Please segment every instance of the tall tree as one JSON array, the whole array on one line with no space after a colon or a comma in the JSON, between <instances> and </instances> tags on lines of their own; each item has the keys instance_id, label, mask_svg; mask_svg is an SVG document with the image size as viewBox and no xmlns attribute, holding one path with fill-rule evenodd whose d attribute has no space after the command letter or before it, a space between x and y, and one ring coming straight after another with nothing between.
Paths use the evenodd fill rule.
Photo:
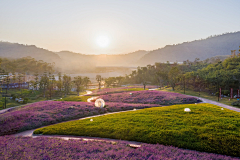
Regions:
<instances>
[{"instance_id":1,"label":"tall tree","mask_svg":"<svg viewBox=\"0 0 240 160\"><path fill-rule=\"evenodd\" d=\"M33 84L34 89L37 90L38 90L38 88L39 80L38 82L39 78L38 76L40 75L36 72L34 75L35 76L34 80L35 80Z\"/></svg>"},{"instance_id":2,"label":"tall tree","mask_svg":"<svg viewBox=\"0 0 240 160\"><path fill-rule=\"evenodd\" d=\"M83 80L83 82L86 90L88 87L88 86L91 82L89 77L84 77Z\"/></svg>"},{"instance_id":3,"label":"tall tree","mask_svg":"<svg viewBox=\"0 0 240 160\"><path fill-rule=\"evenodd\" d=\"M40 87L40 88L43 92L44 93L44 97L46 97L46 92L48 88L49 84L49 76L48 78L46 71L43 75L42 77L41 75L41 79L39 83Z\"/></svg>"},{"instance_id":4,"label":"tall tree","mask_svg":"<svg viewBox=\"0 0 240 160\"><path fill-rule=\"evenodd\" d=\"M66 95L70 93L71 89L71 77L70 76L64 75L63 78L63 83L65 96L66 98Z\"/></svg>"},{"instance_id":5,"label":"tall tree","mask_svg":"<svg viewBox=\"0 0 240 160\"><path fill-rule=\"evenodd\" d=\"M83 90L83 83L84 85L83 80L81 76L76 76L78 77L74 77L73 83L74 82L76 89L78 97L79 96L79 92Z\"/></svg>"},{"instance_id":6,"label":"tall tree","mask_svg":"<svg viewBox=\"0 0 240 160\"><path fill-rule=\"evenodd\" d=\"M61 97L62 95L62 89L63 85L61 72L59 72L58 75L58 80L57 85L59 93L60 91Z\"/></svg>"},{"instance_id":7,"label":"tall tree","mask_svg":"<svg viewBox=\"0 0 240 160\"><path fill-rule=\"evenodd\" d=\"M96 79L99 85L99 89L101 89L101 83L103 79L102 79L101 75L96 75Z\"/></svg>"},{"instance_id":8,"label":"tall tree","mask_svg":"<svg viewBox=\"0 0 240 160\"><path fill-rule=\"evenodd\" d=\"M175 87L178 79L177 80L179 73L180 75L178 67L172 67L169 72L168 75L169 75L169 79L172 89L174 90Z\"/></svg>"}]
</instances>

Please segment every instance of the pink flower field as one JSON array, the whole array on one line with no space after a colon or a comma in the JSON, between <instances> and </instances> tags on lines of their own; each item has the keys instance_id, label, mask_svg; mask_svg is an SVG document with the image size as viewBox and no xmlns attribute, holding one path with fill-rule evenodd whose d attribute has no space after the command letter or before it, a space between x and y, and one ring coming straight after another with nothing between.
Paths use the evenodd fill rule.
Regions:
<instances>
[{"instance_id":1,"label":"pink flower field","mask_svg":"<svg viewBox=\"0 0 240 160\"><path fill-rule=\"evenodd\" d=\"M168 92L162 91L149 90L145 91L140 91L128 92L109 94L105 95L101 95L100 98L104 99L106 102L110 102L129 103L134 103L151 104L170 105L177 104L181 104L196 103L198 102L197 98L190 96L185 95L177 93Z\"/></svg>"},{"instance_id":2,"label":"pink flower field","mask_svg":"<svg viewBox=\"0 0 240 160\"><path fill-rule=\"evenodd\" d=\"M144 144L140 147L136 149L129 147L127 144L120 141L114 144L107 142L92 141L72 140L66 140L55 138L37 137L39 138L24 137L2 136L0 138L0 159L38 159L47 160L84 159L125 159L138 160L142 159L147 160L161 160L159 159L168 160L237 160L238 158L210 153L194 151L156 144Z\"/></svg>"}]
</instances>

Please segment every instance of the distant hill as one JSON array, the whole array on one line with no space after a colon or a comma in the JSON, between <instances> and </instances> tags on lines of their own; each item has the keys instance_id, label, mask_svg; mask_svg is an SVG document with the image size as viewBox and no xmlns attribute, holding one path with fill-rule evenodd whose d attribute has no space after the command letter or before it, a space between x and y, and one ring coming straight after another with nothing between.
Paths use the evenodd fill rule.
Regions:
<instances>
[{"instance_id":1,"label":"distant hill","mask_svg":"<svg viewBox=\"0 0 240 160\"><path fill-rule=\"evenodd\" d=\"M59 71L71 73L84 72L94 71L95 67L98 66L134 66L135 63L142 57L149 52L141 50L127 54L111 55L86 55L72 52L68 51L55 52L49 51L45 49L39 48L33 45L25 45L16 43L4 42L0 42L0 57L15 59L24 57L28 57L28 56L36 59L37 60L43 60L44 62L51 63L55 62L55 68Z\"/></svg>"},{"instance_id":2,"label":"distant hill","mask_svg":"<svg viewBox=\"0 0 240 160\"><path fill-rule=\"evenodd\" d=\"M33 45L26 45L14 43L4 42L0 42L0 57L13 58L20 58L29 56L36 59L37 60L42 60L49 63L55 62L60 62L61 60L61 59L56 53L49 51L45 49L39 48Z\"/></svg>"},{"instance_id":3,"label":"distant hill","mask_svg":"<svg viewBox=\"0 0 240 160\"><path fill-rule=\"evenodd\" d=\"M37 60L42 60L49 63L53 63L54 62L57 69L63 72L71 72L75 73L80 72L87 72L95 70L95 66L121 66L128 67L145 66L149 64L153 64L156 62L180 62L188 60L193 62L196 58L200 58L200 60L204 60L208 58L214 57L217 59L222 59L226 58L226 56L231 54L231 50L237 50L237 54L239 49L240 41L240 32L236 32L216 36L212 36L208 38L200 40L196 40L191 42L185 42L181 44L173 45L168 45L163 48L151 51L140 50L132 53L115 55L88 55L67 51L55 52L49 51L45 49L39 48L33 45L26 45L14 43L4 42L0 42L0 57L13 58L20 58L29 56L34 58ZM214 62L214 58L209 60Z\"/></svg>"},{"instance_id":4,"label":"distant hill","mask_svg":"<svg viewBox=\"0 0 240 160\"><path fill-rule=\"evenodd\" d=\"M230 55L231 54L231 50L236 50L236 54L238 50L240 45L240 32L236 32L234 33L229 33L221 35L213 36L210 37L205 39L192 41L193 42L185 42L181 44L173 45L168 45L163 48L158 49L150 52L141 58L137 63L138 65L143 66L150 64L154 64L156 62L167 62L165 61L174 62L181 62L187 60L194 61L195 58L200 58L200 60L202 60L216 56L226 55Z\"/></svg>"}]
</instances>

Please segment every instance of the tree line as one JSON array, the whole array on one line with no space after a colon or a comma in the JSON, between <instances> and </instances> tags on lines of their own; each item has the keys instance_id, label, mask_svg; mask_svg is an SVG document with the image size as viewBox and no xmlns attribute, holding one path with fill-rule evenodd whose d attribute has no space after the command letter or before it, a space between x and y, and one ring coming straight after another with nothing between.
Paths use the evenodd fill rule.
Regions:
<instances>
[{"instance_id":1,"label":"tree line","mask_svg":"<svg viewBox=\"0 0 240 160\"><path fill-rule=\"evenodd\" d=\"M51 99L54 97L60 97L65 96L71 93L71 91L76 91L78 96L80 92L85 90L91 82L88 77L83 77L79 76L71 78L71 77L65 74L60 73L53 70L54 64L47 63L42 61L36 61L34 58L28 57L18 59L10 59L4 58L0 59L1 66L0 70L1 78L1 85L7 91L10 87L8 86L15 86L16 83L18 88L14 87L15 91L19 90L21 93L14 92L14 98L23 96L22 93L22 89L25 88L33 90L33 92L38 94L39 96L44 98ZM35 79L28 82L26 82L26 75L31 75ZM12 75L8 75L11 71ZM6 94L4 89L4 93L1 94ZM28 84L28 87L25 86Z\"/></svg>"},{"instance_id":2,"label":"tree line","mask_svg":"<svg viewBox=\"0 0 240 160\"><path fill-rule=\"evenodd\" d=\"M184 61L183 64L174 63L172 64L168 62L166 63L155 63L155 65L148 65L145 67L139 67L130 74L123 77L110 77L105 79L105 86L115 86L125 84L142 84L144 88L148 85L158 85L160 89L165 86L173 87L172 88L173 91L178 85L181 89L185 88L197 91L204 91L210 93L218 94L220 88L222 89L222 93L226 95L230 94L230 89L233 88L235 94L237 91L237 89L240 89L240 50L238 55L233 54L224 60L216 59L209 61L209 59L201 61L197 58L192 62L188 61Z\"/></svg>"},{"instance_id":3,"label":"tree line","mask_svg":"<svg viewBox=\"0 0 240 160\"><path fill-rule=\"evenodd\" d=\"M29 85L32 86L33 90L38 90L42 92L44 97L46 97L47 94L50 98L53 96L65 96L69 94L74 87L76 92L77 92L78 97L80 92L85 90L86 89L87 89L89 83L91 83L89 77L84 77L78 76L73 78L73 79L65 74L63 75L59 72L57 76L58 76L58 80L56 80L54 75L53 74L49 72L50 73L45 72L44 74L40 76L40 79L38 74L35 74L35 80L30 81Z\"/></svg>"}]
</instances>

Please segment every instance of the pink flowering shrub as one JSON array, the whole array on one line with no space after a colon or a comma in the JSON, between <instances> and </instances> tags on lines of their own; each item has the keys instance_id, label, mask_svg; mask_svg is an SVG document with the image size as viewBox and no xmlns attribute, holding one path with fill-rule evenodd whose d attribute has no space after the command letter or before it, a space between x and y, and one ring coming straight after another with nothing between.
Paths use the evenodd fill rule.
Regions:
<instances>
[{"instance_id":1,"label":"pink flowering shrub","mask_svg":"<svg viewBox=\"0 0 240 160\"><path fill-rule=\"evenodd\" d=\"M73 159L129 159L134 160L147 159L152 160L159 159L193 160L233 160L237 160L238 158L210 153L194 151L185 149L181 149L176 147L167 146L156 144L144 144L140 147L135 149L128 146L129 145L120 141L114 144L109 142L101 141L94 141L70 140L65 140L57 138L38 137L38 138L5 136L0 138L0 159L35 159L50 160Z\"/></svg>"},{"instance_id":2,"label":"pink flowering shrub","mask_svg":"<svg viewBox=\"0 0 240 160\"><path fill-rule=\"evenodd\" d=\"M168 92L162 91L149 90L145 91L135 91L130 93L128 92L118 93L105 95L101 95L100 98L104 99L106 102L110 102L129 103L133 103L152 104L170 105L175 104L183 104L194 103L198 102L197 98L181 94L177 93Z\"/></svg>"}]
</instances>

